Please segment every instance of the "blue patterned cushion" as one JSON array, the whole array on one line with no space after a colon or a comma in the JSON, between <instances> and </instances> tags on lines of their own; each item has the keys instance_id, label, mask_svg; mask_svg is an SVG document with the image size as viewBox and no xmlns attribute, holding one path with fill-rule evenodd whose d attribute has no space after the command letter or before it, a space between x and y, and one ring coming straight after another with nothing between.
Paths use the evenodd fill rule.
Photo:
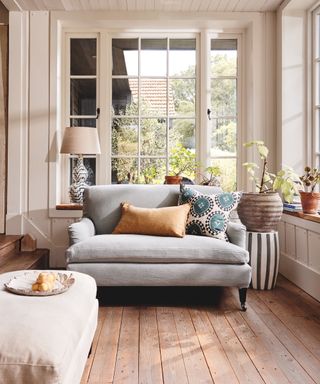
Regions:
<instances>
[{"instance_id":1,"label":"blue patterned cushion","mask_svg":"<svg viewBox=\"0 0 320 384\"><path fill-rule=\"evenodd\" d=\"M241 192L225 192L218 194L207 195L185 186L181 184L180 188L179 203L180 204L190 203L191 207L188 217L186 227L186 233L194 235L198 235L214 237L222 240L229 241L226 232L230 214L232 210L236 209L241 196Z\"/></svg>"}]
</instances>

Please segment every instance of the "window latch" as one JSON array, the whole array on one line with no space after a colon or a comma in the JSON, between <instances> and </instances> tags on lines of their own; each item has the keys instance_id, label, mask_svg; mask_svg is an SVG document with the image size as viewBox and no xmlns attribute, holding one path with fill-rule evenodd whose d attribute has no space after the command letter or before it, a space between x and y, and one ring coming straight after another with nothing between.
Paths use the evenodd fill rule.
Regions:
<instances>
[{"instance_id":1,"label":"window latch","mask_svg":"<svg viewBox=\"0 0 320 384\"><path fill-rule=\"evenodd\" d=\"M208 120L211 120L211 111L212 113L211 109L208 108L207 110L207 114Z\"/></svg>"},{"instance_id":2,"label":"window latch","mask_svg":"<svg viewBox=\"0 0 320 384\"><path fill-rule=\"evenodd\" d=\"M96 110L97 116L96 114L96 119L98 119L100 115L100 108L97 108Z\"/></svg>"}]
</instances>

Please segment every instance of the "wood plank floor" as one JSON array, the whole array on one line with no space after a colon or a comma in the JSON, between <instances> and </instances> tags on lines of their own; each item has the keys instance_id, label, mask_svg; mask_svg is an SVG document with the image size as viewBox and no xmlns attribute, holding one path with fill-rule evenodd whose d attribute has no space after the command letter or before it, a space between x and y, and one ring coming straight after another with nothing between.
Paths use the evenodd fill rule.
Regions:
<instances>
[{"instance_id":1,"label":"wood plank floor","mask_svg":"<svg viewBox=\"0 0 320 384\"><path fill-rule=\"evenodd\" d=\"M87 362L81 383L98 384L121 383L136 384L185 384L217 383L222 384L242 383L303 384L320 383L320 303L280 276L276 288L272 291L260 291L248 290L248 312L239 312L238 289L227 288L211 291L216 296L214 302L207 300L198 305L193 302L198 300L193 297L189 305L181 304L179 298L175 301L170 297L166 306L161 303L125 305L119 300L120 304L116 305L116 298L111 303L102 303L99 309L99 320L91 354Z\"/></svg>"}]
</instances>

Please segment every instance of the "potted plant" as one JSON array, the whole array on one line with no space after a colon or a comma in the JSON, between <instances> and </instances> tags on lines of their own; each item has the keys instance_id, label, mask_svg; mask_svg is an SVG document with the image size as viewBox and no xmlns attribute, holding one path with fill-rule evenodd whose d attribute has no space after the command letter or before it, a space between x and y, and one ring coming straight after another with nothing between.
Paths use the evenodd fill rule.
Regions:
<instances>
[{"instance_id":1,"label":"potted plant","mask_svg":"<svg viewBox=\"0 0 320 384\"><path fill-rule=\"evenodd\" d=\"M194 177L194 173L199 163L196 160L196 155L191 150L186 148L181 144L177 144L172 150L170 155L169 164L169 175L165 175L165 184L180 184L182 180L182 175L188 176L190 177Z\"/></svg>"},{"instance_id":2,"label":"potted plant","mask_svg":"<svg viewBox=\"0 0 320 384\"><path fill-rule=\"evenodd\" d=\"M298 186L300 182L299 178L291 168L287 167L274 174L268 171L268 157L269 151L262 141L252 141L244 144L247 148L255 146L257 149L262 162L261 175L257 178L256 173L260 168L257 164L252 162L243 164L247 169L250 176L250 180L253 180L256 187L256 192L243 193L238 206L238 213L240 219L249 231L260 232L269 232L274 230L282 215L283 207L282 201L277 191L280 191L285 201L292 202L294 194L298 192Z\"/></svg>"},{"instance_id":3,"label":"potted plant","mask_svg":"<svg viewBox=\"0 0 320 384\"><path fill-rule=\"evenodd\" d=\"M305 190L304 191L300 190L301 203L303 212L309 214L315 214L318 212L320 199L320 193L315 191L316 186L320 183L320 170L317 168L313 168L306 166L304 170L304 174L300 178Z\"/></svg>"},{"instance_id":4,"label":"potted plant","mask_svg":"<svg viewBox=\"0 0 320 384\"><path fill-rule=\"evenodd\" d=\"M209 177L208 177L204 175L202 177L202 181L199 183L202 185L215 186L219 187L220 185L220 181L219 177L221 176L222 172L219 166L208 166L204 171L205 173L209 175Z\"/></svg>"}]
</instances>

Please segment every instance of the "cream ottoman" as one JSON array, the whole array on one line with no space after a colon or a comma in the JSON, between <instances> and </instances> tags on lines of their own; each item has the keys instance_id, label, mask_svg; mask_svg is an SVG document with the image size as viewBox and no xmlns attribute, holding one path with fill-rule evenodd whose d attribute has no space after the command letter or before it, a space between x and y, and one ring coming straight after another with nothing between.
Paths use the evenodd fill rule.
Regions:
<instances>
[{"instance_id":1,"label":"cream ottoman","mask_svg":"<svg viewBox=\"0 0 320 384\"><path fill-rule=\"evenodd\" d=\"M74 384L80 383L81 378L92 342L97 324L98 304L96 297L96 284L94 279L85 274L72 272L75 282L69 290L59 295L42 297L21 296L6 291L3 284L8 282L12 277L27 271L16 271L0 275L0 383L7 384L35 384L40 383L49 384L53 383Z\"/></svg>"}]
</instances>

